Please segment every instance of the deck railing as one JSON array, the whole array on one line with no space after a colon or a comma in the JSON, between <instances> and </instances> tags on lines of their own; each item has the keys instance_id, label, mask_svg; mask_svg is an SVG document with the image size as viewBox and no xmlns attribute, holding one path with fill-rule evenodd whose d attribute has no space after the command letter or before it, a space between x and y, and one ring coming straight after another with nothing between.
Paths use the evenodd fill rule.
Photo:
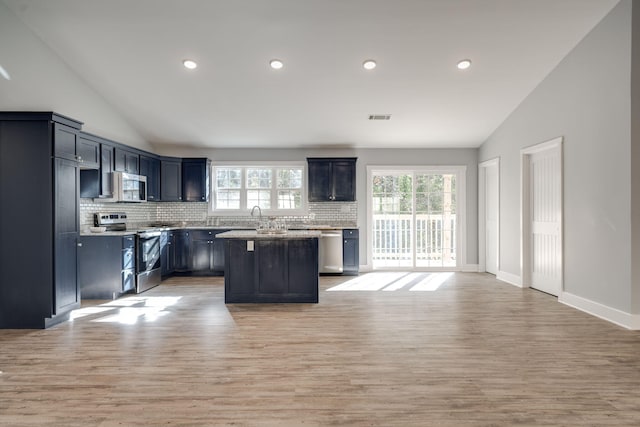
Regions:
<instances>
[{"instance_id":1,"label":"deck railing","mask_svg":"<svg viewBox=\"0 0 640 427\"><path fill-rule=\"evenodd\" d=\"M373 215L373 227L372 258L374 267L387 266L399 266L412 267L415 247L415 267L456 266L456 214L434 215L421 214L415 216L415 246L412 240L414 228L414 218L412 214L380 215Z\"/></svg>"}]
</instances>

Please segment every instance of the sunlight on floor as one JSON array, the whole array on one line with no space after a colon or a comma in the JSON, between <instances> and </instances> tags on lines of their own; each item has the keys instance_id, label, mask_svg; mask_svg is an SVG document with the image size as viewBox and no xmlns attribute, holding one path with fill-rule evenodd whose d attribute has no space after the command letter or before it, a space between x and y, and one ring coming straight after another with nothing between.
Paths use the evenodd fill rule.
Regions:
<instances>
[{"instance_id":1,"label":"sunlight on floor","mask_svg":"<svg viewBox=\"0 0 640 427\"><path fill-rule=\"evenodd\" d=\"M72 311L70 318L72 320L96 314L105 313L109 312L109 315L92 320L92 322L109 322L125 324L134 324L139 321L152 322L170 313L165 308L176 304L182 297L156 297L132 296L108 302L97 306L87 307Z\"/></svg>"},{"instance_id":2,"label":"sunlight on floor","mask_svg":"<svg viewBox=\"0 0 640 427\"><path fill-rule=\"evenodd\" d=\"M409 291L436 291L448 279L455 273L449 272L427 273L416 272L412 273L404 272L376 272L362 275L339 285L327 289L327 291L397 291L407 287Z\"/></svg>"}]
</instances>

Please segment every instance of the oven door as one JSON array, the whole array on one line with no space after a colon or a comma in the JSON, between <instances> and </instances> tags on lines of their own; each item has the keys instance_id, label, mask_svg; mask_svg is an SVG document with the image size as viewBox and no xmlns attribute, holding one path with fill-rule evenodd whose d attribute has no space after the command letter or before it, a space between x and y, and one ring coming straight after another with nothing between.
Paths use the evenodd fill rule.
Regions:
<instances>
[{"instance_id":1,"label":"oven door","mask_svg":"<svg viewBox=\"0 0 640 427\"><path fill-rule=\"evenodd\" d=\"M146 232L138 234L137 257L137 274L148 272L160 268L160 243L161 231L155 231L153 232Z\"/></svg>"}]
</instances>

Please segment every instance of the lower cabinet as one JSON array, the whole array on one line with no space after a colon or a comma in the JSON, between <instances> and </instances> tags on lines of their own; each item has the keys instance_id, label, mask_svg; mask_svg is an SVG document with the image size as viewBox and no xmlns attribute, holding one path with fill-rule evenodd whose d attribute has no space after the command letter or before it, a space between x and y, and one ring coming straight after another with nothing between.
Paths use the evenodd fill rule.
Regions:
<instances>
[{"instance_id":1,"label":"lower cabinet","mask_svg":"<svg viewBox=\"0 0 640 427\"><path fill-rule=\"evenodd\" d=\"M343 274L348 275L357 275L359 271L359 229L343 229Z\"/></svg>"},{"instance_id":2,"label":"lower cabinet","mask_svg":"<svg viewBox=\"0 0 640 427\"><path fill-rule=\"evenodd\" d=\"M163 278L174 273L175 271L175 247L175 235L173 231L165 231L167 232L162 232L160 240L161 254L161 274Z\"/></svg>"},{"instance_id":3,"label":"lower cabinet","mask_svg":"<svg viewBox=\"0 0 640 427\"><path fill-rule=\"evenodd\" d=\"M173 232L174 236L174 273L183 273L188 272L190 268L191 250L190 240L191 232L186 230L178 230Z\"/></svg>"},{"instance_id":4,"label":"lower cabinet","mask_svg":"<svg viewBox=\"0 0 640 427\"><path fill-rule=\"evenodd\" d=\"M81 299L116 299L121 295L134 289L135 285L135 236L131 235L124 236L81 236L82 247L79 252L79 278Z\"/></svg>"},{"instance_id":5,"label":"lower cabinet","mask_svg":"<svg viewBox=\"0 0 640 427\"><path fill-rule=\"evenodd\" d=\"M230 303L255 302L295 302L318 303L318 239L258 239L254 240L234 239L227 239L225 243L226 254L225 288L225 302Z\"/></svg>"},{"instance_id":6,"label":"lower cabinet","mask_svg":"<svg viewBox=\"0 0 640 427\"><path fill-rule=\"evenodd\" d=\"M216 234L224 232L229 230L192 230L190 241L190 272L195 275L213 275L215 276L224 275L225 267L224 262L225 258L224 245L224 239L216 238Z\"/></svg>"}]
</instances>

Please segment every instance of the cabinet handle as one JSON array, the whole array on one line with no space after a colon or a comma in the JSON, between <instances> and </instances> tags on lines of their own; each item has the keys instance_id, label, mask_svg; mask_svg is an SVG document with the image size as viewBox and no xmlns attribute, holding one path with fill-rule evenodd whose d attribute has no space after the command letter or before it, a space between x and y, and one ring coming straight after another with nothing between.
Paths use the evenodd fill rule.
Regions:
<instances>
[{"instance_id":1,"label":"cabinet handle","mask_svg":"<svg viewBox=\"0 0 640 427\"><path fill-rule=\"evenodd\" d=\"M78 242L77 245L78 247L82 247L83 246L81 242Z\"/></svg>"}]
</instances>

